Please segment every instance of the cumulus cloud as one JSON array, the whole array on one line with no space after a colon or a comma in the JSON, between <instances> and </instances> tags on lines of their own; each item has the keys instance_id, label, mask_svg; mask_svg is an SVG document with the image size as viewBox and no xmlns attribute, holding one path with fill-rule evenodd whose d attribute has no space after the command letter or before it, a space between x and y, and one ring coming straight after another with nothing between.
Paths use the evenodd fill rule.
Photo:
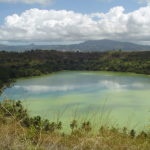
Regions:
<instances>
[{"instance_id":1,"label":"cumulus cloud","mask_svg":"<svg viewBox=\"0 0 150 150\"><path fill-rule=\"evenodd\" d=\"M100 39L112 39L129 41L138 42L144 42L150 40L150 6L142 7L135 11L129 13L125 13L124 8L120 6L111 9L106 13L101 13L85 14L77 13L72 11L60 10L49 10L31 9L26 11L19 15L18 14L14 14L5 18L5 23L0 26L0 41L7 41L12 42L10 41L43 42L41 41L48 42L59 42L76 41L80 41Z\"/></svg>"},{"instance_id":2,"label":"cumulus cloud","mask_svg":"<svg viewBox=\"0 0 150 150\"><path fill-rule=\"evenodd\" d=\"M19 3L17 2L22 3L31 4L35 3L42 4L47 4L53 2L50 0L0 0L0 2L11 3Z\"/></svg>"}]
</instances>

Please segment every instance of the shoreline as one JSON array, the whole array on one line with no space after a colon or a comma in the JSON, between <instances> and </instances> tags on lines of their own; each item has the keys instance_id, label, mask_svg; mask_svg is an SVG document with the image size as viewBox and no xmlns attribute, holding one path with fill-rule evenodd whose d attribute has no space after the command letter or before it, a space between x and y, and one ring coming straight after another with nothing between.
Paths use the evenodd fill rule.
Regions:
<instances>
[{"instance_id":1,"label":"shoreline","mask_svg":"<svg viewBox=\"0 0 150 150\"><path fill-rule=\"evenodd\" d=\"M113 75L114 74L116 75L116 72L114 73L114 72L112 72L110 73L110 72L94 71L94 72L96 72L96 75L99 75L99 73L102 73L104 75L105 73L109 73L109 75L111 76L111 74ZM39 104L40 101L34 101L34 103L33 103L34 105L31 104L31 107L30 107L31 108L30 111L32 111L32 108L35 106L36 107L36 103ZM55 76L55 74L60 73L60 72L56 72L52 74L47 74L47 75L44 75L44 77L42 77L42 78L45 78L48 79L47 76L51 75L50 76L52 75ZM45 102L44 101L43 102L41 101L41 104L43 104L43 105L39 105L39 106L43 106L42 108L45 108L46 111L46 107L45 106L48 106L46 105L44 106L44 104ZM82 72L84 74L84 73L88 73L92 71L86 71L86 72L83 71L79 71L79 73L81 73L82 76ZM121 77L122 75L134 75L129 73L129 74L126 74L126 73L121 73ZM38 81L41 78L41 76L39 76L34 78L37 78L36 81ZM59 77L61 78L63 76L63 72L66 72L66 71L61 71L62 73ZM20 80L24 79L23 81L21 81L21 83L23 83L26 82L26 81L24 81L24 80L26 80L26 78L23 78ZM137 80L138 80L138 77L137 74L134 74L136 78L137 77ZM29 81L27 81L27 82L29 82L30 85L33 85L30 83L30 78ZM72 74L74 74L74 72L70 71L69 72L72 72ZM149 81L149 78L147 78L147 81ZM121 102L122 99L119 98ZM142 78L143 76L141 77L141 74L139 78L141 77ZM75 71L75 72L78 72L78 71ZM36 85L36 82L34 81ZM44 100L44 97L43 97L43 100ZM81 99L79 99L80 100L82 101ZM132 78L134 78L134 76ZM119 94L117 96L119 96ZM126 97L124 96L124 98ZM95 99L93 98L93 100ZM37 100L36 98L35 100ZM41 115L38 113L39 115ZM120 76L120 73L119 73ZM70 77L70 74L69 74ZM117 80L117 77L116 80ZM12 97L13 97L13 94ZM30 101L27 101L30 102ZM103 106L103 105L100 105ZM135 123L135 124L138 122ZM93 71L92 72L93 73ZM32 80L32 78L31 79ZM60 86L58 85L58 86ZM133 92L131 91L131 92ZM140 91L139 92L140 93ZM18 93L18 94L20 94ZM130 95L130 96L132 96ZM86 99L86 100L88 100ZM34 106L32 107L32 106ZM62 111L63 112L63 110ZM47 113L48 114L48 112ZM126 121L125 122L126 123ZM67 71L68 72L68 71ZM118 74L118 73L117 73ZM76 74L75 74L76 75ZM27 80L28 80L28 79ZM34 80L34 79L33 80ZM20 81L19 81L20 82ZM34 84L33 84L34 85ZM16 91L17 92L17 91ZM105 94L106 95L106 94ZM134 94L135 95L135 94ZM138 95L138 94L137 94ZM49 96L50 97L50 96ZM106 96L105 96L106 97ZM149 97L149 96L148 96ZM11 97L10 97L11 98ZM38 97L37 97L38 98ZM76 99L76 98L75 98ZM17 100L17 99L16 99ZM34 100L34 99L33 99ZM65 100L65 99L64 100ZM78 99L77 99L78 100ZM137 101L138 102L138 101ZM47 103L48 104L48 103ZM126 105L126 104L125 104ZM30 105L29 105L30 106ZM33 109L34 110L34 109ZM46 113L46 112L45 112ZM122 118L121 119L122 119ZM126 119L125 119L126 120ZM121 120L120 120L121 121ZM133 122L134 123L134 122Z\"/></svg>"},{"instance_id":2,"label":"shoreline","mask_svg":"<svg viewBox=\"0 0 150 150\"><path fill-rule=\"evenodd\" d=\"M10 84L11 86L11 84L16 82L16 80L25 79L34 78L38 78L46 76L48 76L59 73L64 72L95 72L100 73L104 72L105 73L120 74L126 74L130 76L130 75L141 76L146 77L150 77L150 74L145 74L133 72L123 72L111 71L101 70L103 71L88 70L61 70L63 71L58 71L50 73L43 74L39 75L32 76L22 77L11 79L13 81L8 81L8 82L4 84L4 86L0 88L0 94L3 90L4 89L10 86L9 85ZM8 86L6 85L8 84Z\"/></svg>"}]
</instances>

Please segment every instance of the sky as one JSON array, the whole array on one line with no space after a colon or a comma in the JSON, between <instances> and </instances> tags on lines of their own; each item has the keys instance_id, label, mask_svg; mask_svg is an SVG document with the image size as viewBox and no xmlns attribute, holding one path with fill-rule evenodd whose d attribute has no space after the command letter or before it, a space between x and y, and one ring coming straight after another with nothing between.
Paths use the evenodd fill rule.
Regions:
<instances>
[{"instance_id":1,"label":"sky","mask_svg":"<svg viewBox=\"0 0 150 150\"><path fill-rule=\"evenodd\" d=\"M121 41L132 42L142 44L146 44L150 45L150 0L0 0L0 44L6 44L13 45L34 43L37 44L41 43L45 44L64 43L73 43L80 42L88 40L93 40L108 39Z\"/></svg>"}]
</instances>

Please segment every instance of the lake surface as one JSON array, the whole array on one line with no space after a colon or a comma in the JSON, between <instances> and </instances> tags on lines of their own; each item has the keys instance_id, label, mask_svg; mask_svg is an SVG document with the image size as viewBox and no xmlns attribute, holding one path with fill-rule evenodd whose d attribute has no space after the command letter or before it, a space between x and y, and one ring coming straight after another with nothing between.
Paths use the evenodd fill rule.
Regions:
<instances>
[{"instance_id":1,"label":"lake surface","mask_svg":"<svg viewBox=\"0 0 150 150\"><path fill-rule=\"evenodd\" d=\"M17 80L12 87L6 89L1 96L0 99L6 99L23 100L23 104L27 107L31 115L39 115L46 118L50 120L56 121L57 119L61 120L66 124L66 128L68 128L67 123L74 119L84 120L82 119L90 120L94 123L104 124L108 124L126 126L133 128L141 128L141 127L145 129L149 128L150 122L150 77L145 75L138 75L127 73L98 72L85 72L87 71L78 72L72 71L74 72L60 72L49 75L33 78L21 79Z\"/></svg>"}]
</instances>

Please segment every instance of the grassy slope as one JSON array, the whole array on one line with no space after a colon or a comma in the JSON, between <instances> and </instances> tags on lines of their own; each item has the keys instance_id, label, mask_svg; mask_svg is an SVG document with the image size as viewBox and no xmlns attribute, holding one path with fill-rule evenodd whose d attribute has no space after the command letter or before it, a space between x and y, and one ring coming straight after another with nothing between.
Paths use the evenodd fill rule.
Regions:
<instances>
[{"instance_id":1,"label":"grassy slope","mask_svg":"<svg viewBox=\"0 0 150 150\"><path fill-rule=\"evenodd\" d=\"M102 127L98 130L96 134L92 134L92 127L89 122L84 122L81 124L79 124L75 121L73 121L69 124L72 131L69 135L67 135L61 132L62 127L53 129L45 127L43 123L44 119L38 122L36 117L31 119L20 103L16 102L6 101L8 102L1 102L0 105L0 149L3 150L33 150L73 150L71 149L78 150L150 150L150 134L143 132L136 134L134 130L129 131L125 128L121 129ZM25 121L28 116L29 122Z\"/></svg>"},{"instance_id":2,"label":"grassy slope","mask_svg":"<svg viewBox=\"0 0 150 150\"><path fill-rule=\"evenodd\" d=\"M44 133L40 132L40 130L35 132L33 129L28 129L21 126L19 122L17 122L12 119L12 122L8 124L1 124L0 127L0 149L3 150L11 149L12 150L30 150L34 149L41 150L69 150L73 149L80 150L149 150L150 148L150 138L143 136L137 137L133 137L127 134L123 133L119 133L118 130L111 130L107 129L98 133L97 135L93 135L87 132L82 132L81 130L73 131L75 132L69 135L60 134L60 132L48 133Z\"/></svg>"}]
</instances>

